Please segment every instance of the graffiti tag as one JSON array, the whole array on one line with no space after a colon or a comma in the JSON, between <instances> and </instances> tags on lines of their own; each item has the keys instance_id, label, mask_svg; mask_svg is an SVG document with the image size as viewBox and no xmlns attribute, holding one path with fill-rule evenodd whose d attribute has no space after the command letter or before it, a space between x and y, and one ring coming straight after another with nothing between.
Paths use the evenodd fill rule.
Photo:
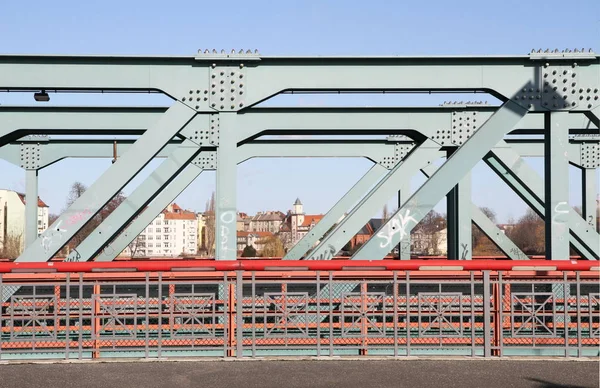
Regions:
<instances>
[{"instance_id":1,"label":"graffiti tag","mask_svg":"<svg viewBox=\"0 0 600 388\"><path fill-rule=\"evenodd\" d=\"M400 240L406 236L407 236L406 228L411 220L413 222L416 224L417 222L410 214L410 209L407 209L404 215L400 214L390 219L383 230L377 234L378 238L386 240L380 243L380 248L384 248L392 244L393 235L400 234Z\"/></svg>"},{"instance_id":2,"label":"graffiti tag","mask_svg":"<svg viewBox=\"0 0 600 388\"><path fill-rule=\"evenodd\" d=\"M311 256L306 260L331 260L334 256L336 252L335 248L334 248L330 243L325 250L321 253L317 255L313 255Z\"/></svg>"},{"instance_id":3,"label":"graffiti tag","mask_svg":"<svg viewBox=\"0 0 600 388\"><path fill-rule=\"evenodd\" d=\"M63 233L67 231L66 229L61 229L60 226L63 220L60 220L54 229L48 231L48 233L42 237L41 244L43 248L45 253L49 253L51 246L54 245L55 241L59 241L63 239Z\"/></svg>"}]
</instances>

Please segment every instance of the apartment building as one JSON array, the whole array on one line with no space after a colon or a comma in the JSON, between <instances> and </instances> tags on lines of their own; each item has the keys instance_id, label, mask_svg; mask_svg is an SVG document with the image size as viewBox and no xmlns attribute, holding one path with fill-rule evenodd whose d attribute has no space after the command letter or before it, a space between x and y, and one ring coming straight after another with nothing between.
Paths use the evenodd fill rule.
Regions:
<instances>
[{"instance_id":1,"label":"apartment building","mask_svg":"<svg viewBox=\"0 0 600 388\"><path fill-rule=\"evenodd\" d=\"M4 241L9 238L16 238L20 239L22 244L24 243L25 231L25 210L26 198L24 194L15 191L0 189L0 249L3 249ZM49 216L49 208L38 196L38 209L37 228L38 236L48 228Z\"/></svg>"},{"instance_id":2,"label":"apartment building","mask_svg":"<svg viewBox=\"0 0 600 388\"><path fill-rule=\"evenodd\" d=\"M134 257L175 257L187 255L196 255L198 251L198 220L195 212L184 210L175 203L169 206L145 228L143 232L133 241L123 253L123 255Z\"/></svg>"}]
</instances>

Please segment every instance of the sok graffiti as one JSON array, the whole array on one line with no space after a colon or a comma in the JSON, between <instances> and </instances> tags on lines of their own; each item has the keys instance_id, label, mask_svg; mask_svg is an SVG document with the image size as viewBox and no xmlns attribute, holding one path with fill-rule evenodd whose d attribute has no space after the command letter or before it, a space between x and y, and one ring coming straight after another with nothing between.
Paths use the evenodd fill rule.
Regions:
<instances>
[{"instance_id":1,"label":"sok graffiti","mask_svg":"<svg viewBox=\"0 0 600 388\"><path fill-rule=\"evenodd\" d=\"M399 213L388 221L381 232L378 233L377 236L378 237L384 240L384 241L380 243L380 247L384 248L392 244L393 236L400 233L400 240L406 236L407 236L406 228L412 220L417 225L417 221L410 215L410 209L407 209L405 214L403 215Z\"/></svg>"}]
</instances>

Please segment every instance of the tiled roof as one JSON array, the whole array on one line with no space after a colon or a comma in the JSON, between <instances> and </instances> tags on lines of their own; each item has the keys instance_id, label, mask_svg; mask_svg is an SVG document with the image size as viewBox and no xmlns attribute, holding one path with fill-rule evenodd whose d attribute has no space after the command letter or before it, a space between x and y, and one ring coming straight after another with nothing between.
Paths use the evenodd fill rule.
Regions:
<instances>
[{"instance_id":1,"label":"tiled roof","mask_svg":"<svg viewBox=\"0 0 600 388\"><path fill-rule=\"evenodd\" d=\"M285 217L285 216L282 212L278 211L268 211L270 212L262 213L258 213L252 217L252 221L282 221Z\"/></svg>"},{"instance_id":2,"label":"tiled roof","mask_svg":"<svg viewBox=\"0 0 600 388\"><path fill-rule=\"evenodd\" d=\"M315 224L319 222L323 217L323 215L305 215L304 220L301 226L308 226L312 224L314 222Z\"/></svg>"},{"instance_id":3,"label":"tiled roof","mask_svg":"<svg viewBox=\"0 0 600 388\"><path fill-rule=\"evenodd\" d=\"M164 212L164 219L169 220L196 220L196 216L195 213L191 212L173 213L175 212Z\"/></svg>"},{"instance_id":4,"label":"tiled roof","mask_svg":"<svg viewBox=\"0 0 600 388\"><path fill-rule=\"evenodd\" d=\"M24 205L25 203L26 205L26 201L25 194L17 192L16 192L19 197ZM38 207L49 207L49 206L38 197Z\"/></svg>"}]
</instances>

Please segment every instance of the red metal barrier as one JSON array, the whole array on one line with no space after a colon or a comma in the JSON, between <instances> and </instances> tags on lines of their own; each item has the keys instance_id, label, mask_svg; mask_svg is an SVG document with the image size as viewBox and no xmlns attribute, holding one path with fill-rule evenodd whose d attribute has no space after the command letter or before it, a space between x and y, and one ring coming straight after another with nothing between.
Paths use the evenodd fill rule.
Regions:
<instances>
[{"instance_id":1,"label":"red metal barrier","mask_svg":"<svg viewBox=\"0 0 600 388\"><path fill-rule=\"evenodd\" d=\"M286 260L247 260L225 261L205 260L207 261L170 260L168 261L136 261L114 262L52 262L46 263L22 262L0 263L0 273L56 273L81 272L85 273L100 272L171 272L246 271L387 271L477 271L485 270L496 271L596 271L600 270L600 264L596 261L566 260L557 260L553 261L543 260L509 261L487 260L465 261L443 260L409 260L405 261L395 260L362 261L348 260L314 261L300 260L296 261Z\"/></svg>"}]
</instances>

